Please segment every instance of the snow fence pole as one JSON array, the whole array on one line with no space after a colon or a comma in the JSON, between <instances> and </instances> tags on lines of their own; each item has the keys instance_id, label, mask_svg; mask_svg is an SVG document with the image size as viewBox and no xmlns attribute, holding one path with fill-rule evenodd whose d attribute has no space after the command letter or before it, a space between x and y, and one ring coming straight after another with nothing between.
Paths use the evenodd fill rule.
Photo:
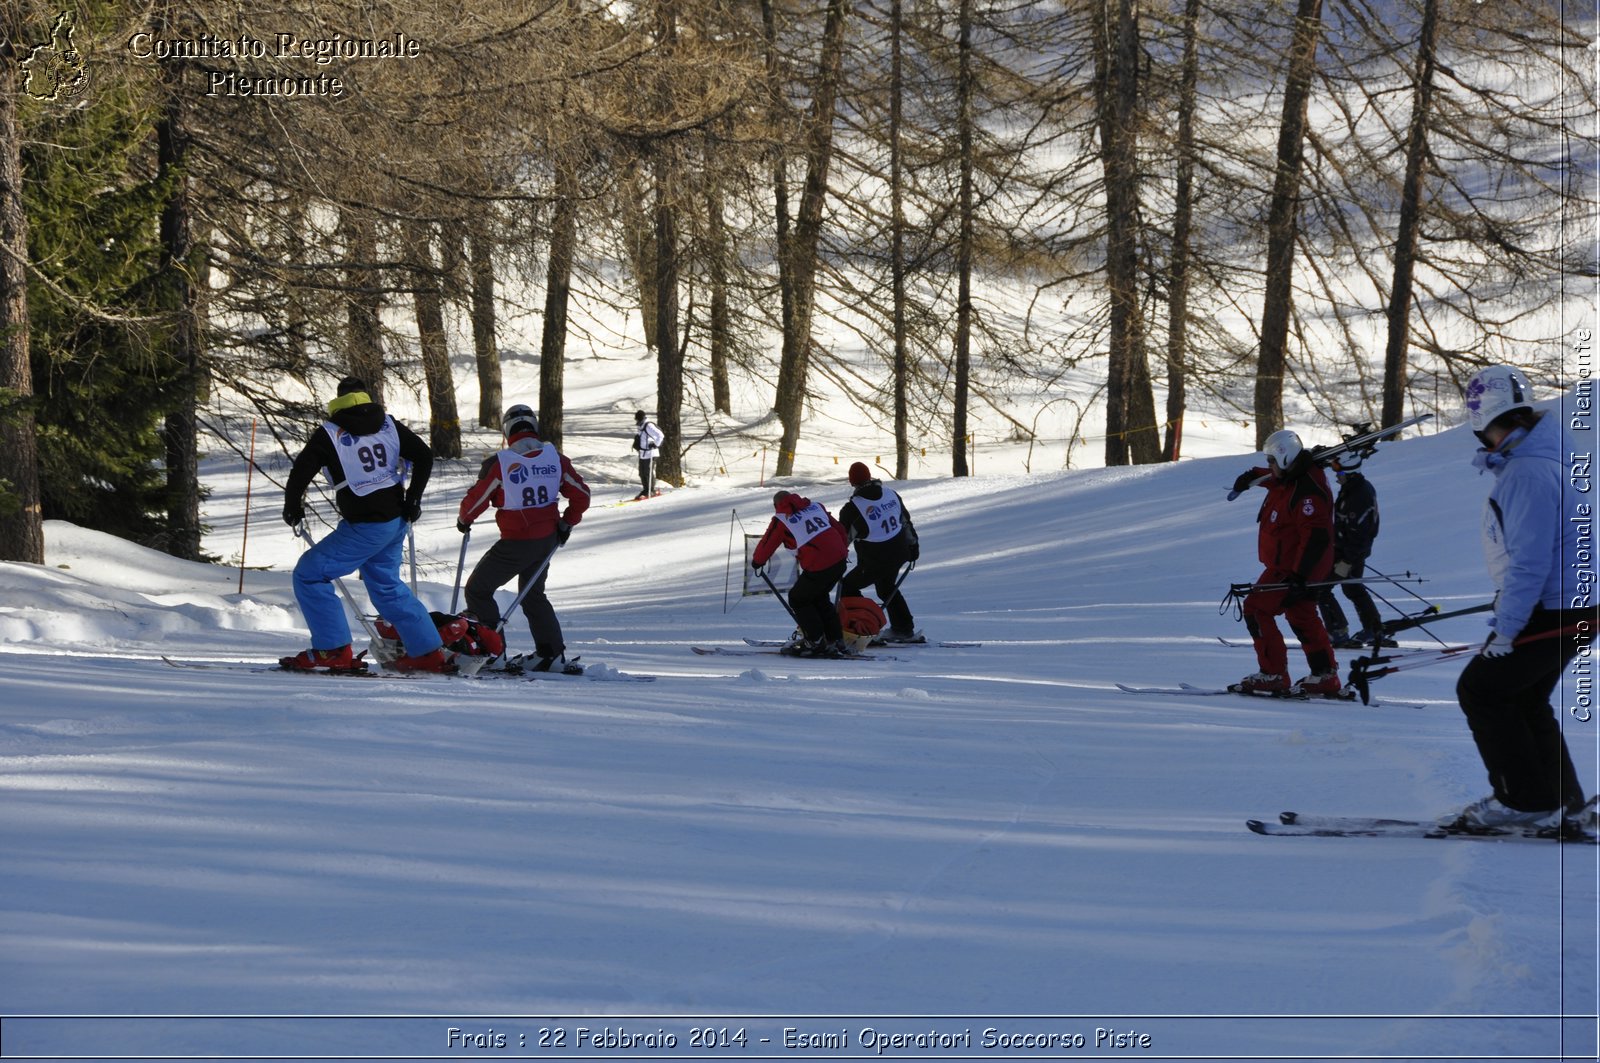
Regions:
<instances>
[{"instance_id":1,"label":"snow fence pole","mask_svg":"<svg viewBox=\"0 0 1600 1063\"><path fill-rule=\"evenodd\" d=\"M238 593L242 594L244 587L245 560L247 548L251 498L253 484L254 456L258 419L253 418L247 474L247 487L240 558L240 566L238 586Z\"/></svg>"}]
</instances>

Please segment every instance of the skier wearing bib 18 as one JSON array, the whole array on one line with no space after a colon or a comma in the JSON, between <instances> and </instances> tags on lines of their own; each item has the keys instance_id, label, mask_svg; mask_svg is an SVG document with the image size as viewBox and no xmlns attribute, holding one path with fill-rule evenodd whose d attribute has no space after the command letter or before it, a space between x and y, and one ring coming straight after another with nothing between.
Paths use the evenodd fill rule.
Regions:
<instances>
[{"instance_id":1,"label":"skier wearing bib 18","mask_svg":"<svg viewBox=\"0 0 1600 1063\"><path fill-rule=\"evenodd\" d=\"M495 591L515 576L520 589L528 587L522 603L539 660L534 669L544 671L564 661L565 645L559 620L544 590L551 558L557 548L564 544L590 504L590 489L565 455L539 438L537 417L527 405L517 405L508 409L502 422L508 446L485 459L477 482L461 501L457 529L466 535L474 519L493 504L501 537L478 562L465 585L466 608L478 622L493 628L501 622ZM564 511L559 509L563 497L567 503Z\"/></svg>"}]
</instances>

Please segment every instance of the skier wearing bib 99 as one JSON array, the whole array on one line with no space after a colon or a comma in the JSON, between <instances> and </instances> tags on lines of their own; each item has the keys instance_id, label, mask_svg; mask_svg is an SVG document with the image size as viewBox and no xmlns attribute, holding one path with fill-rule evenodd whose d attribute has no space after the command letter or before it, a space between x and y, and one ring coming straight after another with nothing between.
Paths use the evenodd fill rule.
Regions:
<instances>
[{"instance_id":1,"label":"skier wearing bib 99","mask_svg":"<svg viewBox=\"0 0 1600 1063\"><path fill-rule=\"evenodd\" d=\"M1266 497L1258 514L1258 558L1265 568L1255 582L1259 585L1285 585L1277 589L1255 590L1243 600L1243 616L1254 643L1260 670L1229 687L1237 692L1306 695L1335 695L1341 687L1330 639L1317 611L1318 589L1306 585L1329 579L1333 555L1333 498L1324 474L1295 432L1283 429L1269 436L1263 447L1269 467L1251 469L1237 477L1234 490L1243 491L1265 476ZM1290 686L1286 645L1274 618L1284 615L1304 650L1311 674Z\"/></svg>"},{"instance_id":2,"label":"skier wearing bib 99","mask_svg":"<svg viewBox=\"0 0 1600 1063\"><path fill-rule=\"evenodd\" d=\"M1570 661L1594 638L1595 612L1585 593L1574 594L1576 561L1586 555L1584 540L1592 526L1586 483L1573 476L1568 461L1580 448L1566 435L1559 411L1537 412L1528 379L1514 367L1495 364L1469 379L1465 395L1471 426L1481 445L1472 463L1493 476L1481 524L1485 559L1496 589L1490 638L1462 671L1455 690L1494 792L1439 821L1443 825L1473 828L1512 826L1559 828L1565 815L1582 809L1585 799L1551 697Z\"/></svg>"},{"instance_id":3,"label":"skier wearing bib 99","mask_svg":"<svg viewBox=\"0 0 1600 1063\"><path fill-rule=\"evenodd\" d=\"M327 405L328 416L297 457L288 478L283 519L293 528L304 522L303 494L319 471L325 470L336 488L336 505L342 519L334 531L304 553L294 568L294 593L309 627L313 649L279 660L282 668L301 671L354 669L348 620L331 582L358 570L373 604L398 632L407 652L393 663L400 670L445 671L450 669L435 624L400 576L402 548L409 527L421 514L420 499L432 471L433 455L427 444L373 401L362 381L348 376L338 384L337 397ZM405 485L401 466L411 463L411 484Z\"/></svg>"},{"instance_id":4,"label":"skier wearing bib 99","mask_svg":"<svg viewBox=\"0 0 1600 1063\"><path fill-rule=\"evenodd\" d=\"M795 549L800 573L787 599L801 632L784 647L784 652L807 656L835 656L848 654L838 613L829 597L845 571L848 547L843 529L823 506L797 494L779 490L773 498L775 515L752 553L752 567L759 572L780 546Z\"/></svg>"},{"instance_id":5,"label":"skier wearing bib 99","mask_svg":"<svg viewBox=\"0 0 1600 1063\"><path fill-rule=\"evenodd\" d=\"M515 576L519 589L528 588L522 603L539 660L534 671L563 670L565 645L559 620L545 592L549 563L556 549L564 544L590 504L590 489L568 459L553 446L539 439L537 418L529 406L516 405L507 410L502 423L508 446L485 459L477 482L461 501L457 529L466 535L474 519L494 504L501 538L482 556L464 586L467 611L480 623L494 629L501 619L494 592ZM561 499L568 501L564 511L558 511Z\"/></svg>"},{"instance_id":6,"label":"skier wearing bib 99","mask_svg":"<svg viewBox=\"0 0 1600 1063\"><path fill-rule=\"evenodd\" d=\"M841 579L841 597L856 597L869 583L873 586L890 623L886 641L909 641L916 637L913 616L904 595L896 585L896 579L903 564L918 559L920 552L918 537L909 512L897 492L883 486L863 462L855 462L849 468L848 479L854 490L850 499L841 507L840 520L848 541L854 542L857 564Z\"/></svg>"}]
</instances>

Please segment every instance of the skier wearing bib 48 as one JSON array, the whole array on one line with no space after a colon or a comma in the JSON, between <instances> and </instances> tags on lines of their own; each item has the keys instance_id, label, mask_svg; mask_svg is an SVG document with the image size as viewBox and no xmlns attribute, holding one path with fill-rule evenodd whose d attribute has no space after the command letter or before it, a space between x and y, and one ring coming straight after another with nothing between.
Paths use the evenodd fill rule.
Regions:
<instances>
[{"instance_id":1,"label":"skier wearing bib 48","mask_svg":"<svg viewBox=\"0 0 1600 1063\"><path fill-rule=\"evenodd\" d=\"M1317 610L1317 590L1306 585L1327 580L1331 572L1333 552L1333 499L1324 474L1293 431L1283 430L1270 435L1263 446L1269 467L1251 469L1237 477L1234 489L1242 491L1264 476L1267 495L1258 514L1258 558L1265 568L1255 582L1259 585L1283 584L1284 588L1252 591L1243 601L1243 614L1255 646L1259 670L1229 688L1246 693L1329 695L1337 693L1341 686L1329 637ZM1274 617L1282 613L1302 645L1311 673L1291 686L1288 679L1287 649Z\"/></svg>"},{"instance_id":2,"label":"skier wearing bib 48","mask_svg":"<svg viewBox=\"0 0 1600 1063\"><path fill-rule=\"evenodd\" d=\"M402 548L409 527L421 514L420 498L432 471L433 455L426 443L392 417L371 397L362 381L348 376L338 384L337 397L327 405L328 416L297 457L288 478L283 519L293 528L304 522L303 494L319 471L325 470L336 489L336 504L342 519L336 529L301 556L294 570L294 592L310 631L313 649L279 660L282 668L300 671L351 670L357 667L351 651L348 619L331 583L358 570L374 606L397 629L407 653L393 663L401 670L444 671L450 667L427 609L415 597L400 576ZM411 463L411 483L405 486L402 466Z\"/></svg>"},{"instance_id":3,"label":"skier wearing bib 48","mask_svg":"<svg viewBox=\"0 0 1600 1063\"><path fill-rule=\"evenodd\" d=\"M501 537L478 562L465 585L466 608L475 620L492 628L501 622L495 595L498 588L516 577L519 589L528 588L522 604L539 659L533 670L547 671L564 663L565 646L560 622L544 590L551 556L566 542L590 504L590 488L558 448L539 439L537 418L529 406L517 405L508 409L502 422L508 446L485 459L478 480L461 501L457 529L466 535L473 521L491 505L497 506L496 521ZM568 501L564 511L558 511L561 499Z\"/></svg>"},{"instance_id":4,"label":"skier wearing bib 48","mask_svg":"<svg viewBox=\"0 0 1600 1063\"><path fill-rule=\"evenodd\" d=\"M1595 613L1575 590L1572 562L1584 554L1582 542L1592 524L1586 490L1570 474L1567 458L1581 449L1564 435L1560 413L1535 411L1529 381L1514 367L1495 365L1478 372L1468 383L1465 398L1472 428L1482 444L1473 465L1494 475L1481 526L1487 567L1496 587L1491 637L1466 666L1457 683L1457 695L1494 792L1441 820L1441 825L1474 828L1517 826L1559 828L1565 816L1584 807L1583 793L1550 697L1570 661L1594 637Z\"/></svg>"},{"instance_id":5,"label":"skier wearing bib 48","mask_svg":"<svg viewBox=\"0 0 1600 1063\"><path fill-rule=\"evenodd\" d=\"M912 639L915 635L913 616L904 595L895 585L899 570L905 563L917 560L920 554L918 537L909 512L897 492L883 486L863 462L855 462L849 467L848 478L854 490L851 498L841 507L840 520L848 540L854 543L857 563L841 580L841 597L857 596L869 583L874 587L889 621L889 641Z\"/></svg>"},{"instance_id":6,"label":"skier wearing bib 48","mask_svg":"<svg viewBox=\"0 0 1600 1063\"><path fill-rule=\"evenodd\" d=\"M801 632L784 650L814 656L848 654L839 617L829 595L844 573L849 549L842 528L823 506L797 494L779 490L773 500L775 515L751 555L752 567L759 572L780 546L795 549L800 573L787 599Z\"/></svg>"}]
</instances>

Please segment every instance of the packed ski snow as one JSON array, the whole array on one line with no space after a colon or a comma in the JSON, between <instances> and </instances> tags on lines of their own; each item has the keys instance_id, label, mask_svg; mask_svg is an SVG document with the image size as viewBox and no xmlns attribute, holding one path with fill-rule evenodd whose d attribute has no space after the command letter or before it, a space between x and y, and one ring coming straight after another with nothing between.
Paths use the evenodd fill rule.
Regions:
<instances>
[{"instance_id":1,"label":"packed ski snow","mask_svg":"<svg viewBox=\"0 0 1600 1063\"><path fill-rule=\"evenodd\" d=\"M775 486L750 453L693 454L693 484L638 503L627 445L636 398L617 394L570 417L565 450L595 489L595 504L552 564L549 593L590 676L507 679L293 676L269 666L308 645L288 576L302 546L278 519L286 457L261 458L245 542L245 463L219 445L206 466L209 567L56 522L47 526L47 566L0 565L0 851L0 982L6 1055L735 1058L923 1057L1363 1058L1593 1057L1596 1049L1596 849L1556 843L1256 836L1244 824L1279 814L1429 818L1477 798L1489 788L1453 694L1458 662L1389 677L1373 685L1381 705L1123 693L1127 686L1223 686L1257 667L1223 594L1255 576L1255 499L1225 500L1248 452L1128 469L944 476L927 461L897 485L922 535L922 557L903 587L929 639L982 645L891 647L869 662L690 652L788 636L793 624L772 596L742 596L744 537L765 527ZM1472 436L1446 424L1383 447L1365 465L1383 511L1373 567L1424 581L1373 588L1402 611L1479 604L1490 595L1476 534L1488 481L1471 470ZM480 431L467 461L439 463L415 537L422 599L448 610L460 545L454 510L495 436ZM850 461L893 459L840 446L779 483L838 510ZM1584 656L1557 696L1585 790L1599 786L1597 726L1579 707ZM1483 639L1481 616L1436 625L1451 645ZM512 652L530 650L520 613L507 624ZM470 542L467 570L495 538L488 524Z\"/></svg>"}]
</instances>

